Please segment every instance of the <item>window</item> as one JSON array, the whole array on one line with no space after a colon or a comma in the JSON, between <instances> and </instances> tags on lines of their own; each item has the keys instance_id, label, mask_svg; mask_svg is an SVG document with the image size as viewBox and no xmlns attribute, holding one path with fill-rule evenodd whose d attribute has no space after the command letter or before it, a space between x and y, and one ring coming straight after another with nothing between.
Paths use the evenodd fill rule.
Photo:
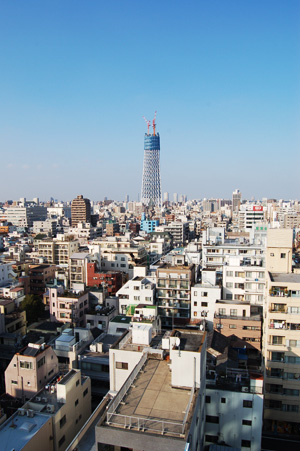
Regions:
<instances>
[{"instance_id":1,"label":"window","mask_svg":"<svg viewBox=\"0 0 300 451\"><path fill-rule=\"evenodd\" d=\"M280 256L282 259L285 258L286 258L286 253L281 253Z\"/></svg>"},{"instance_id":2,"label":"window","mask_svg":"<svg viewBox=\"0 0 300 451\"><path fill-rule=\"evenodd\" d=\"M221 399L221 403L226 403L226 398L222 397Z\"/></svg>"},{"instance_id":3,"label":"window","mask_svg":"<svg viewBox=\"0 0 300 451\"><path fill-rule=\"evenodd\" d=\"M273 336L272 339L272 344L277 345L282 345L283 343L283 337L281 336ZM291 339L290 341L292 341Z\"/></svg>"},{"instance_id":4,"label":"window","mask_svg":"<svg viewBox=\"0 0 300 451\"><path fill-rule=\"evenodd\" d=\"M218 435L214 436L216 435L212 435L206 434L205 437L206 442L217 443L218 443L219 437L218 439Z\"/></svg>"},{"instance_id":5,"label":"window","mask_svg":"<svg viewBox=\"0 0 300 451\"><path fill-rule=\"evenodd\" d=\"M219 308L219 315L221 315L225 316L226 314L226 309L224 308Z\"/></svg>"},{"instance_id":6,"label":"window","mask_svg":"<svg viewBox=\"0 0 300 451\"><path fill-rule=\"evenodd\" d=\"M252 408L252 401L248 400L244 400L243 403L243 407L246 408Z\"/></svg>"},{"instance_id":7,"label":"window","mask_svg":"<svg viewBox=\"0 0 300 451\"><path fill-rule=\"evenodd\" d=\"M78 405L79 401L77 398L75 402L75 407Z\"/></svg>"},{"instance_id":8,"label":"window","mask_svg":"<svg viewBox=\"0 0 300 451\"><path fill-rule=\"evenodd\" d=\"M219 424L219 417L217 416L206 415L206 422L209 423Z\"/></svg>"},{"instance_id":9,"label":"window","mask_svg":"<svg viewBox=\"0 0 300 451\"><path fill-rule=\"evenodd\" d=\"M123 369L128 370L128 363L126 362L116 362L116 368L119 369Z\"/></svg>"},{"instance_id":10,"label":"window","mask_svg":"<svg viewBox=\"0 0 300 451\"><path fill-rule=\"evenodd\" d=\"M141 288L138 286L134 286L134 290L139 290Z\"/></svg>"},{"instance_id":11,"label":"window","mask_svg":"<svg viewBox=\"0 0 300 451\"><path fill-rule=\"evenodd\" d=\"M197 317L197 312L194 312L194 317Z\"/></svg>"},{"instance_id":12,"label":"window","mask_svg":"<svg viewBox=\"0 0 300 451\"><path fill-rule=\"evenodd\" d=\"M201 306L203 307L207 307L208 305L208 303L206 302L201 302Z\"/></svg>"},{"instance_id":13,"label":"window","mask_svg":"<svg viewBox=\"0 0 300 451\"><path fill-rule=\"evenodd\" d=\"M251 448L251 441L249 440L241 440L241 446L244 447Z\"/></svg>"},{"instance_id":14,"label":"window","mask_svg":"<svg viewBox=\"0 0 300 451\"><path fill-rule=\"evenodd\" d=\"M274 257L274 253L270 253L270 256L273 257Z\"/></svg>"},{"instance_id":15,"label":"window","mask_svg":"<svg viewBox=\"0 0 300 451\"><path fill-rule=\"evenodd\" d=\"M39 368L44 365L45 361L45 357L42 357L37 363L37 367Z\"/></svg>"},{"instance_id":16,"label":"window","mask_svg":"<svg viewBox=\"0 0 300 451\"><path fill-rule=\"evenodd\" d=\"M203 297L207 297L208 296L208 292L202 292L201 295Z\"/></svg>"},{"instance_id":17,"label":"window","mask_svg":"<svg viewBox=\"0 0 300 451\"><path fill-rule=\"evenodd\" d=\"M32 362L24 361L20 361L20 368L27 369L32 369Z\"/></svg>"},{"instance_id":18,"label":"window","mask_svg":"<svg viewBox=\"0 0 300 451\"><path fill-rule=\"evenodd\" d=\"M126 264L120 264L120 267L125 268L126 266Z\"/></svg>"},{"instance_id":19,"label":"window","mask_svg":"<svg viewBox=\"0 0 300 451\"><path fill-rule=\"evenodd\" d=\"M299 410L299 406L297 405L282 404L282 410L286 412L296 412L296 414Z\"/></svg>"},{"instance_id":20,"label":"window","mask_svg":"<svg viewBox=\"0 0 300 451\"><path fill-rule=\"evenodd\" d=\"M138 296L134 296L134 300L137 301L141 300L140 299L140 297Z\"/></svg>"},{"instance_id":21,"label":"window","mask_svg":"<svg viewBox=\"0 0 300 451\"><path fill-rule=\"evenodd\" d=\"M197 302L194 302L194 306L196 307L197 306Z\"/></svg>"},{"instance_id":22,"label":"window","mask_svg":"<svg viewBox=\"0 0 300 451\"><path fill-rule=\"evenodd\" d=\"M59 443L59 447L61 447L65 441L65 435L59 440L58 445Z\"/></svg>"},{"instance_id":23,"label":"window","mask_svg":"<svg viewBox=\"0 0 300 451\"><path fill-rule=\"evenodd\" d=\"M18 381L12 380L11 379L11 384L16 385L18 385Z\"/></svg>"},{"instance_id":24,"label":"window","mask_svg":"<svg viewBox=\"0 0 300 451\"><path fill-rule=\"evenodd\" d=\"M226 272L227 276L228 277L233 277L233 271L228 271Z\"/></svg>"},{"instance_id":25,"label":"window","mask_svg":"<svg viewBox=\"0 0 300 451\"><path fill-rule=\"evenodd\" d=\"M205 399L205 403L210 403L211 401L211 397L210 396L206 396Z\"/></svg>"},{"instance_id":26,"label":"window","mask_svg":"<svg viewBox=\"0 0 300 451\"><path fill-rule=\"evenodd\" d=\"M76 382L76 388L79 384L79 378Z\"/></svg>"},{"instance_id":27,"label":"window","mask_svg":"<svg viewBox=\"0 0 300 451\"><path fill-rule=\"evenodd\" d=\"M60 420L60 428L62 428L66 423L66 415L64 415Z\"/></svg>"},{"instance_id":28,"label":"window","mask_svg":"<svg viewBox=\"0 0 300 451\"><path fill-rule=\"evenodd\" d=\"M229 324L229 328L232 329L236 329L237 327L237 325L235 324Z\"/></svg>"},{"instance_id":29,"label":"window","mask_svg":"<svg viewBox=\"0 0 300 451\"><path fill-rule=\"evenodd\" d=\"M230 309L230 316L237 316L237 309Z\"/></svg>"},{"instance_id":30,"label":"window","mask_svg":"<svg viewBox=\"0 0 300 451\"><path fill-rule=\"evenodd\" d=\"M252 425L252 421L250 420L244 420L243 418L242 422L242 426L243 425L251 426Z\"/></svg>"},{"instance_id":31,"label":"window","mask_svg":"<svg viewBox=\"0 0 300 451\"><path fill-rule=\"evenodd\" d=\"M226 284L226 288L233 288L233 283L231 282L227 282Z\"/></svg>"},{"instance_id":32,"label":"window","mask_svg":"<svg viewBox=\"0 0 300 451\"><path fill-rule=\"evenodd\" d=\"M197 291L194 291L194 296L197 297Z\"/></svg>"},{"instance_id":33,"label":"window","mask_svg":"<svg viewBox=\"0 0 300 451\"><path fill-rule=\"evenodd\" d=\"M88 388L86 388L83 393L83 397L85 397L88 393Z\"/></svg>"}]
</instances>

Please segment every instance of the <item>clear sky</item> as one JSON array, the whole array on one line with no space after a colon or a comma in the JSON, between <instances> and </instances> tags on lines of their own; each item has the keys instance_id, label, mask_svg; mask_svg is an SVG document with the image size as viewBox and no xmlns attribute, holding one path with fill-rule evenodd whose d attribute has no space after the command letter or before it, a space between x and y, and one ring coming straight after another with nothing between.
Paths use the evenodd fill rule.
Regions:
<instances>
[{"instance_id":1,"label":"clear sky","mask_svg":"<svg viewBox=\"0 0 300 451\"><path fill-rule=\"evenodd\" d=\"M146 125L142 116L152 119L157 109L157 129L161 137L161 166L162 192L187 194L188 198L219 197L230 198L233 190L239 188L245 198L256 197L299 198L300 128L300 0L264 0L154 0L150 1L136 0L0 0L0 200L39 197L44 201L51 197L67 200L81 194L94 200L109 198L124 200L127 193L135 201L141 188L143 157L143 142Z\"/></svg>"}]
</instances>

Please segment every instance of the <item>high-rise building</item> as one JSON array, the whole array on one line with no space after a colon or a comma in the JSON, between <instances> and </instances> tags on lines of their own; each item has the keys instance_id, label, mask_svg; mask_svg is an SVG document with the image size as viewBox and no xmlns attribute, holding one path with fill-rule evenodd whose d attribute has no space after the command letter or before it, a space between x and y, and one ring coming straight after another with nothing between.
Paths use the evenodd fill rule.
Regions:
<instances>
[{"instance_id":1,"label":"high-rise building","mask_svg":"<svg viewBox=\"0 0 300 451\"><path fill-rule=\"evenodd\" d=\"M86 222L90 223L91 221L91 209L90 200L82 197L84 196L82 195L78 195L77 198L72 201L71 210L71 223L72 227L76 227L79 222Z\"/></svg>"},{"instance_id":2,"label":"high-rise building","mask_svg":"<svg viewBox=\"0 0 300 451\"><path fill-rule=\"evenodd\" d=\"M141 200L144 205L149 206L161 206L161 192L160 169L160 138L159 133L156 132L155 116L152 123L153 129L153 134L149 134L150 121L147 121L148 130L144 138L144 155L143 174L142 183Z\"/></svg>"},{"instance_id":3,"label":"high-rise building","mask_svg":"<svg viewBox=\"0 0 300 451\"><path fill-rule=\"evenodd\" d=\"M174 203L178 203L178 195L179 194L175 193L173 195L173 201Z\"/></svg>"},{"instance_id":4,"label":"high-rise building","mask_svg":"<svg viewBox=\"0 0 300 451\"><path fill-rule=\"evenodd\" d=\"M169 200L169 194L170 193L166 192L164 194L164 202L168 202Z\"/></svg>"},{"instance_id":5,"label":"high-rise building","mask_svg":"<svg viewBox=\"0 0 300 451\"><path fill-rule=\"evenodd\" d=\"M240 207L241 201L241 192L237 189L233 192L232 199L232 211L238 211Z\"/></svg>"}]
</instances>

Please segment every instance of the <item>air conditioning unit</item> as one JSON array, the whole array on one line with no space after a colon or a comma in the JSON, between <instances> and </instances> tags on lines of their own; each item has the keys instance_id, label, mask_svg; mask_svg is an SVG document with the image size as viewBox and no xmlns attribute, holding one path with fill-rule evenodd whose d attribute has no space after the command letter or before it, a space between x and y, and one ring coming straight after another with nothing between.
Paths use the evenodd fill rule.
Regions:
<instances>
[{"instance_id":1,"label":"air conditioning unit","mask_svg":"<svg viewBox=\"0 0 300 451\"><path fill-rule=\"evenodd\" d=\"M18 414L21 416L24 416L26 412L27 411L23 408L19 408L18 410Z\"/></svg>"},{"instance_id":2,"label":"air conditioning unit","mask_svg":"<svg viewBox=\"0 0 300 451\"><path fill-rule=\"evenodd\" d=\"M32 409L28 409L27 412L27 417L33 418L34 416L34 411Z\"/></svg>"},{"instance_id":3,"label":"air conditioning unit","mask_svg":"<svg viewBox=\"0 0 300 451\"><path fill-rule=\"evenodd\" d=\"M55 409L55 406L51 404L47 405L47 412L52 413L54 413Z\"/></svg>"},{"instance_id":4,"label":"air conditioning unit","mask_svg":"<svg viewBox=\"0 0 300 451\"><path fill-rule=\"evenodd\" d=\"M47 403L48 399L47 397L43 397L42 400L43 403Z\"/></svg>"},{"instance_id":5,"label":"air conditioning unit","mask_svg":"<svg viewBox=\"0 0 300 451\"><path fill-rule=\"evenodd\" d=\"M241 391L245 393L249 393L249 387L243 387L242 386Z\"/></svg>"},{"instance_id":6,"label":"air conditioning unit","mask_svg":"<svg viewBox=\"0 0 300 451\"><path fill-rule=\"evenodd\" d=\"M34 399L38 402L41 402L41 397L37 397Z\"/></svg>"}]
</instances>

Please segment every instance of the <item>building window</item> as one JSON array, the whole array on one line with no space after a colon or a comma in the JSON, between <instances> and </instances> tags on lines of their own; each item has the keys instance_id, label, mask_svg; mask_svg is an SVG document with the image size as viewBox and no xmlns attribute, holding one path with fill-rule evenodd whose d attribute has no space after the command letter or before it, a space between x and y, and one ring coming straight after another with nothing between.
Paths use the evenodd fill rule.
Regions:
<instances>
[{"instance_id":1,"label":"building window","mask_svg":"<svg viewBox=\"0 0 300 451\"><path fill-rule=\"evenodd\" d=\"M16 385L18 385L18 381L12 380L11 379L11 384Z\"/></svg>"},{"instance_id":2,"label":"building window","mask_svg":"<svg viewBox=\"0 0 300 451\"><path fill-rule=\"evenodd\" d=\"M226 284L226 288L233 288L233 283L231 282L227 282Z\"/></svg>"},{"instance_id":3,"label":"building window","mask_svg":"<svg viewBox=\"0 0 300 451\"><path fill-rule=\"evenodd\" d=\"M233 277L233 271L227 271L226 273L227 277Z\"/></svg>"},{"instance_id":4,"label":"building window","mask_svg":"<svg viewBox=\"0 0 300 451\"><path fill-rule=\"evenodd\" d=\"M235 324L229 324L229 328L232 329L236 329L237 327L237 325Z\"/></svg>"},{"instance_id":5,"label":"building window","mask_svg":"<svg viewBox=\"0 0 300 451\"><path fill-rule=\"evenodd\" d=\"M243 407L246 408L252 408L252 403L253 405L252 401L248 400L244 400L243 403Z\"/></svg>"},{"instance_id":6,"label":"building window","mask_svg":"<svg viewBox=\"0 0 300 451\"><path fill-rule=\"evenodd\" d=\"M221 403L226 403L226 398L222 397L221 399Z\"/></svg>"},{"instance_id":7,"label":"building window","mask_svg":"<svg viewBox=\"0 0 300 451\"><path fill-rule=\"evenodd\" d=\"M219 315L224 316L226 315L226 309L224 308L219 308Z\"/></svg>"},{"instance_id":8,"label":"building window","mask_svg":"<svg viewBox=\"0 0 300 451\"><path fill-rule=\"evenodd\" d=\"M59 441L58 443L59 447L61 447L65 441L65 434Z\"/></svg>"},{"instance_id":9,"label":"building window","mask_svg":"<svg viewBox=\"0 0 300 451\"><path fill-rule=\"evenodd\" d=\"M79 384L79 378L76 382L76 388Z\"/></svg>"},{"instance_id":10,"label":"building window","mask_svg":"<svg viewBox=\"0 0 300 451\"><path fill-rule=\"evenodd\" d=\"M211 397L210 396L206 396L205 399L205 403L211 403Z\"/></svg>"},{"instance_id":11,"label":"building window","mask_svg":"<svg viewBox=\"0 0 300 451\"><path fill-rule=\"evenodd\" d=\"M60 420L60 428L62 428L66 423L66 415L64 415Z\"/></svg>"},{"instance_id":12,"label":"building window","mask_svg":"<svg viewBox=\"0 0 300 451\"><path fill-rule=\"evenodd\" d=\"M20 368L27 369L32 369L32 362L22 361L20 361Z\"/></svg>"},{"instance_id":13,"label":"building window","mask_svg":"<svg viewBox=\"0 0 300 451\"><path fill-rule=\"evenodd\" d=\"M201 306L204 307L208 307L208 303L206 302L201 302Z\"/></svg>"},{"instance_id":14,"label":"building window","mask_svg":"<svg viewBox=\"0 0 300 451\"><path fill-rule=\"evenodd\" d=\"M286 258L286 253L281 253L280 257L282 258Z\"/></svg>"},{"instance_id":15,"label":"building window","mask_svg":"<svg viewBox=\"0 0 300 451\"><path fill-rule=\"evenodd\" d=\"M78 405L79 401L77 398L75 402L75 407Z\"/></svg>"},{"instance_id":16,"label":"building window","mask_svg":"<svg viewBox=\"0 0 300 451\"><path fill-rule=\"evenodd\" d=\"M198 306L197 305L197 302L194 302L194 307Z\"/></svg>"},{"instance_id":17,"label":"building window","mask_svg":"<svg viewBox=\"0 0 300 451\"><path fill-rule=\"evenodd\" d=\"M197 312L194 312L194 317L197 317Z\"/></svg>"},{"instance_id":18,"label":"building window","mask_svg":"<svg viewBox=\"0 0 300 451\"><path fill-rule=\"evenodd\" d=\"M277 345L282 345L283 343L283 337L281 336L273 336L272 339L272 344Z\"/></svg>"},{"instance_id":19,"label":"building window","mask_svg":"<svg viewBox=\"0 0 300 451\"><path fill-rule=\"evenodd\" d=\"M197 291L194 291L194 296L197 297Z\"/></svg>"},{"instance_id":20,"label":"building window","mask_svg":"<svg viewBox=\"0 0 300 451\"><path fill-rule=\"evenodd\" d=\"M217 416L206 415L206 422L209 423L219 424L219 417Z\"/></svg>"},{"instance_id":21,"label":"building window","mask_svg":"<svg viewBox=\"0 0 300 451\"><path fill-rule=\"evenodd\" d=\"M45 361L45 357L41 358L37 363L37 367L40 368L43 364L44 366Z\"/></svg>"},{"instance_id":22,"label":"building window","mask_svg":"<svg viewBox=\"0 0 300 451\"><path fill-rule=\"evenodd\" d=\"M203 297L207 297L208 296L208 292L202 292L201 295Z\"/></svg>"},{"instance_id":23,"label":"building window","mask_svg":"<svg viewBox=\"0 0 300 451\"><path fill-rule=\"evenodd\" d=\"M237 309L230 309L230 316L237 316Z\"/></svg>"},{"instance_id":24,"label":"building window","mask_svg":"<svg viewBox=\"0 0 300 451\"><path fill-rule=\"evenodd\" d=\"M273 257L274 257L274 253L270 253L270 256Z\"/></svg>"},{"instance_id":25,"label":"building window","mask_svg":"<svg viewBox=\"0 0 300 451\"><path fill-rule=\"evenodd\" d=\"M83 397L85 397L88 393L88 388L86 388L83 393Z\"/></svg>"},{"instance_id":26,"label":"building window","mask_svg":"<svg viewBox=\"0 0 300 451\"><path fill-rule=\"evenodd\" d=\"M251 426L252 425L252 421L250 420L244 420L243 418L242 422L242 426L243 425Z\"/></svg>"},{"instance_id":27,"label":"building window","mask_svg":"<svg viewBox=\"0 0 300 451\"><path fill-rule=\"evenodd\" d=\"M212 435L206 434L205 437L205 441L208 442L214 443L218 443L219 437L218 439L218 435Z\"/></svg>"},{"instance_id":28,"label":"building window","mask_svg":"<svg viewBox=\"0 0 300 451\"><path fill-rule=\"evenodd\" d=\"M141 300L140 299L140 297L138 296L134 296L134 300L137 301Z\"/></svg>"},{"instance_id":29,"label":"building window","mask_svg":"<svg viewBox=\"0 0 300 451\"><path fill-rule=\"evenodd\" d=\"M128 370L128 363L126 362L116 362L116 369L123 369Z\"/></svg>"},{"instance_id":30,"label":"building window","mask_svg":"<svg viewBox=\"0 0 300 451\"><path fill-rule=\"evenodd\" d=\"M251 441L249 440L241 440L241 446L244 447L251 448Z\"/></svg>"}]
</instances>

